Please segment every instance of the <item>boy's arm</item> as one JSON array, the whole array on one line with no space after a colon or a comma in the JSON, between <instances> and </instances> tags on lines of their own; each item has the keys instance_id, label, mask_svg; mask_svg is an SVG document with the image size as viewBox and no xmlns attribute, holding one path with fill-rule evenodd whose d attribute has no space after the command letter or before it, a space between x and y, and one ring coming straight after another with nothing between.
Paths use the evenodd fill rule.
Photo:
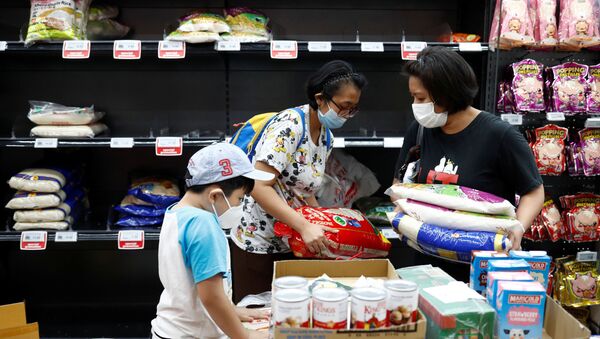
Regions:
<instances>
[{"instance_id":1,"label":"boy's arm","mask_svg":"<svg viewBox=\"0 0 600 339\"><path fill-rule=\"evenodd\" d=\"M233 305L224 293L222 277L218 274L206 280L202 281L197 284L197 291L203 305L217 325L227 336L233 339L245 339L249 337L249 333L243 326L239 318Z\"/></svg>"}]
</instances>

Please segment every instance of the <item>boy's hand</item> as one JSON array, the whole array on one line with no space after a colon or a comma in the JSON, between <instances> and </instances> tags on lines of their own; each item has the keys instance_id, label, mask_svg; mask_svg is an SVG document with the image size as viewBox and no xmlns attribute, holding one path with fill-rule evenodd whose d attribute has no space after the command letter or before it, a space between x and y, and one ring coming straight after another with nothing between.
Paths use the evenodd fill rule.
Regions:
<instances>
[{"instance_id":1,"label":"boy's hand","mask_svg":"<svg viewBox=\"0 0 600 339\"><path fill-rule=\"evenodd\" d=\"M249 331L249 335L248 338L251 339L268 339L269 337L269 331L267 330L263 331Z\"/></svg>"},{"instance_id":2,"label":"boy's hand","mask_svg":"<svg viewBox=\"0 0 600 339\"><path fill-rule=\"evenodd\" d=\"M245 308L241 307L236 307L236 312L238 316L242 322L251 322L255 320L258 320L263 319L268 320L270 315L270 311L266 310L254 309Z\"/></svg>"}]
</instances>

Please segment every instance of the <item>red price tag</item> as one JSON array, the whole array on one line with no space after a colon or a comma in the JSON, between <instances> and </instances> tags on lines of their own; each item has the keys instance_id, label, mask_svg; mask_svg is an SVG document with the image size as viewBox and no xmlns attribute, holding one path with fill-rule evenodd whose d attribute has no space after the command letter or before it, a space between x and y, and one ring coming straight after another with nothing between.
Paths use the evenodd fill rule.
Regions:
<instances>
[{"instance_id":1,"label":"red price tag","mask_svg":"<svg viewBox=\"0 0 600 339\"><path fill-rule=\"evenodd\" d=\"M20 250L45 250L47 243L47 231L25 231L21 233L20 246Z\"/></svg>"},{"instance_id":2,"label":"red price tag","mask_svg":"<svg viewBox=\"0 0 600 339\"><path fill-rule=\"evenodd\" d=\"M298 55L298 48L297 41L291 41L275 40L271 42L271 49L270 54L272 59L297 59Z\"/></svg>"},{"instance_id":3,"label":"red price tag","mask_svg":"<svg viewBox=\"0 0 600 339\"><path fill-rule=\"evenodd\" d=\"M158 156L181 156L183 148L183 141L181 137L157 137L155 147L157 157Z\"/></svg>"},{"instance_id":4,"label":"red price tag","mask_svg":"<svg viewBox=\"0 0 600 339\"><path fill-rule=\"evenodd\" d=\"M123 230L118 232L118 250L136 250L143 249L145 244L145 236L143 230Z\"/></svg>"},{"instance_id":5,"label":"red price tag","mask_svg":"<svg viewBox=\"0 0 600 339\"><path fill-rule=\"evenodd\" d=\"M135 59L141 59L141 41L137 40L115 40L113 48L113 58L116 59L128 60Z\"/></svg>"},{"instance_id":6,"label":"red price tag","mask_svg":"<svg viewBox=\"0 0 600 339\"><path fill-rule=\"evenodd\" d=\"M89 40L73 40L69 41L63 41L62 58L65 59L85 59L89 58L90 54L91 44Z\"/></svg>"},{"instance_id":7,"label":"red price tag","mask_svg":"<svg viewBox=\"0 0 600 339\"><path fill-rule=\"evenodd\" d=\"M405 60L416 60L417 58L418 53L427 47L427 43L425 42L421 42L415 41L413 42L402 42L401 45L401 49L402 59Z\"/></svg>"},{"instance_id":8,"label":"red price tag","mask_svg":"<svg viewBox=\"0 0 600 339\"><path fill-rule=\"evenodd\" d=\"M160 41L158 51L158 59L181 59L185 58L186 54L186 47L185 42L179 41Z\"/></svg>"}]
</instances>

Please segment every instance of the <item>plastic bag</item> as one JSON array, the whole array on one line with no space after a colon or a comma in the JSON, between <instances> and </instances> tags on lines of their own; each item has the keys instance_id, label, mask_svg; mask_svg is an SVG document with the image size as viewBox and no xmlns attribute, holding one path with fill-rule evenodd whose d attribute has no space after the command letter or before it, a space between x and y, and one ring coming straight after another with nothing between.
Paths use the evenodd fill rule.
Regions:
<instances>
[{"instance_id":1,"label":"plastic bag","mask_svg":"<svg viewBox=\"0 0 600 339\"><path fill-rule=\"evenodd\" d=\"M127 215L122 215L115 224L116 226L125 227L137 227L154 226L158 226L162 224L163 220L163 216L155 217L143 217Z\"/></svg>"},{"instance_id":2,"label":"plastic bag","mask_svg":"<svg viewBox=\"0 0 600 339\"><path fill-rule=\"evenodd\" d=\"M145 217L159 217L164 215L166 211L166 208L162 208L156 207L143 201L136 198L128 194L122 201L120 205L114 207L115 210L122 213L134 216Z\"/></svg>"},{"instance_id":3,"label":"plastic bag","mask_svg":"<svg viewBox=\"0 0 600 339\"><path fill-rule=\"evenodd\" d=\"M60 230L64 230L69 228L73 223L73 219L69 216L65 221L49 222L34 223L24 222L18 222L14 224L13 229L16 231L39 230L41 229Z\"/></svg>"},{"instance_id":4,"label":"plastic bag","mask_svg":"<svg viewBox=\"0 0 600 339\"><path fill-rule=\"evenodd\" d=\"M599 18L598 6L594 0L561 0L561 9L558 34L560 47L567 50L577 50L584 47L592 47L600 44L600 34L598 28L598 16Z\"/></svg>"},{"instance_id":5,"label":"plastic bag","mask_svg":"<svg viewBox=\"0 0 600 339\"><path fill-rule=\"evenodd\" d=\"M344 258L369 258L386 257L392 245L379 230L375 227L359 211L343 208L316 208L305 206L295 210L311 223L338 229L338 233L325 232L325 236L330 241L326 251L319 253L311 253L304 243L300 234L289 226L277 221L274 227L275 235L287 239L289 246L296 257L329 259Z\"/></svg>"},{"instance_id":6,"label":"plastic bag","mask_svg":"<svg viewBox=\"0 0 600 339\"><path fill-rule=\"evenodd\" d=\"M231 28L231 32L240 33L262 37L268 40L270 33L268 28L269 18L261 12L244 7L237 7L225 9L225 19Z\"/></svg>"},{"instance_id":7,"label":"plastic bag","mask_svg":"<svg viewBox=\"0 0 600 339\"><path fill-rule=\"evenodd\" d=\"M221 34L220 38L225 41L237 41L241 43L249 43L266 42L270 40L269 36L258 35L250 33L244 32L239 32L233 31L229 33L225 33Z\"/></svg>"},{"instance_id":8,"label":"plastic bag","mask_svg":"<svg viewBox=\"0 0 600 339\"><path fill-rule=\"evenodd\" d=\"M558 29L556 17L557 0L533 0L532 2L535 6L535 15L536 17L534 30L535 34L536 45L543 48L548 48L555 47L558 41L557 36L557 31Z\"/></svg>"},{"instance_id":9,"label":"plastic bag","mask_svg":"<svg viewBox=\"0 0 600 339\"><path fill-rule=\"evenodd\" d=\"M95 111L93 106L85 107L70 107L50 102L40 101L29 101L30 106L30 110L27 117L34 123L40 125L85 125L99 121L104 115L104 113Z\"/></svg>"},{"instance_id":10,"label":"plastic bag","mask_svg":"<svg viewBox=\"0 0 600 339\"><path fill-rule=\"evenodd\" d=\"M587 98L587 110L588 114L595 114L600 113L600 64L593 66L589 66L588 73L588 88L589 90Z\"/></svg>"},{"instance_id":11,"label":"plastic bag","mask_svg":"<svg viewBox=\"0 0 600 339\"><path fill-rule=\"evenodd\" d=\"M94 3L91 7L89 11L89 21L97 21L116 18L119 14L119 10L117 6L105 4Z\"/></svg>"},{"instance_id":12,"label":"plastic bag","mask_svg":"<svg viewBox=\"0 0 600 339\"><path fill-rule=\"evenodd\" d=\"M24 170L11 177L8 183L11 188L22 191L30 192L53 193L59 192L74 175L74 171L70 170L55 168L33 168Z\"/></svg>"},{"instance_id":13,"label":"plastic bag","mask_svg":"<svg viewBox=\"0 0 600 339\"><path fill-rule=\"evenodd\" d=\"M583 171L586 176L591 176L600 175L600 129L596 128L586 128L580 131L579 131L581 150L581 154L583 161Z\"/></svg>"},{"instance_id":14,"label":"plastic bag","mask_svg":"<svg viewBox=\"0 0 600 339\"><path fill-rule=\"evenodd\" d=\"M180 23L177 30L181 32L204 32L223 33L230 32L230 27L223 17L217 14L202 12L194 12L179 19Z\"/></svg>"},{"instance_id":15,"label":"plastic bag","mask_svg":"<svg viewBox=\"0 0 600 339\"><path fill-rule=\"evenodd\" d=\"M560 175L566 170L565 145L565 141L568 135L568 129L551 124L535 130L536 140L533 146L533 150L537 165L538 168L541 175Z\"/></svg>"},{"instance_id":16,"label":"plastic bag","mask_svg":"<svg viewBox=\"0 0 600 339\"><path fill-rule=\"evenodd\" d=\"M536 112L542 111L546 108L545 104L543 86L544 88L543 69L543 65L531 59L525 59L525 60L512 64L514 76L512 83L512 90L514 94L517 111Z\"/></svg>"},{"instance_id":17,"label":"plastic bag","mask_svg":"<svg viewBox=\"0 0 600 339\"><path fill-rule=\"evenodd\" d=\"M549 200L544 203L540 216L540 222L544 225L551 240L555 242L564 237L565 233L564 224L560 213L553 200Z\"/></svg>"},{"instance_id":18,"label":"plastic bag","mask_svg":"<svg viewBox=\"0 0 600 339\"><path fill-rule=\"evenodd\" d=\"M101 123L95 123L90 125L72 126L37 126L31 129L31 135L37 137L71 138L92 138L107 131L108 127Z\"/></svg>"},{"instance_id":19,"label":"plastic bag","mask_svg":"<svg viewBox=\"0 0 600 339\"><path fill-rule=\"evenodd\" d=\"M597 262L585 262L571 261L563 264L565 270L562 283L564 290L562 303L568 306L576 307L596 305L600 304L600 276L597 270Z\"/></svg>"},{"instance_id":20,"label":"plastic bag","mask_svg":"<svg viewBox=\"0 0 600 339\"><path fill-rule=\"evenodd\" d=\"M569 239L578 242L583 242L596 241L600 239L600 196L590 193L581 193L576 195L564 196L560 198L563 209L564 218L569 234Z\"/></svg>"},{"instance_id":21,"label":"plastic bag","mask_svg":"<svg viewBox=\"0 0 600 339\"><path fill-rule=\"evenodd\" d=\"M148 203L165 208L179 201L180 199L180 191L177 185L174 181L157 177L145 177L134 180L128 192L128 194Z\"/></svg>"},{"instance_id":22,"label":"plastic bag","mask_svg":"<svg viewBox=\"0 0 600 339\"><path fill-rule=\"evenodd\" d=\"M117 40L122 38L126 36L129 32L130 28L114 20L110 19L103 19L105 20L92 21L90 20L87 25L87 36L89 40Z\"/></svg>"},{"instance_id":23,"label":"plastic bag","mask_svg":"<svg viewBox=\"0 0 600 339\"><path fill-rule=\"evenodd\" d=\"M88 10L91 0L31 0L31 6L29 24L25 44L30 45L36 42L43 41L55 41L85 39L85 27L87 24L87 16Z\"/></svg>"},{"instance_id":24,"label":"plastic bag","mask_svg":"<svg viewBox=\"0 0 600 339\"><path fill-rule=\"evenodd\" d=\"M58 206L53 208L33 210L15 211L12 219L17 222L35 223L40 222L53 222L64 221L69 216L74 213L84 196L84 191L80 189L76 189L72 191L70 196L62 203Z\"/></svg>"},{"instance_id":25,"label":"plastic bag","mask_svg":"<svg viewBox=\"0 0 600 339\"><path fill-rule=\"evenodd\" d=\"M558 111L568 113L582 113L586 111L586 95L588 91L588 85L586 79L588 72L588 66L572 62L552 67L554 76L553 89L554 108Z\"/></svg>"},{"instance_id":26,"label":"plastic bag","mask_svg":"<svg viewBox=\"0 0 600 339\"><path fill-rule=\"evenodd\" d=\"M533 25L528 7L530 5L528 0L513 0L501 1L497 0L492 23L489 43L502 49L509 49L526 45L532 45L535 43Z\"/></svg>"},{"instance_id":27,"label":"plastic bag","mask_svg":"<svg viewBox=\"0 0 600 339\"><path fill-rule=\"evenodd\" d=\"M191 43L203 43L219 41L220 37L218 33L210 32L182 32L177 30L167 36L166 40L175 41L181 41Z\"/></svg>"},{"instance_id":28,"label":"plastic bag","mask_svg":"<svg viewBox=\"0 0 600 339\"><path fill-rule=\"evenodd\" d=\"M53 207L59 206L61 202L63 202L66 197L66 193L61 190L55 193L40 193L20 191L16 192L12 199L11 199L4 208L16 210L27 209L37 209Z\"/></svg>"}]
</instances>

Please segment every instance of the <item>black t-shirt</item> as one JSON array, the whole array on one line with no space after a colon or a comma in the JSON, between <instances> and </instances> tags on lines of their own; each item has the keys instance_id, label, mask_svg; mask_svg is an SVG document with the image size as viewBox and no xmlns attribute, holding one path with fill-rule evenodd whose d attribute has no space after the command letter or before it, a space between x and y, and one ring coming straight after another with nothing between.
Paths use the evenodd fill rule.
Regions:
<instances>
[{"instance_id":1,"label":"black t-shirt","mask_svg":"<svg viewBox=\"0 0 600 339\"><path fill-rule=\"evenodd\" d=\"M516 194L523 195L532 191L543 183L535 162L532 152L526 140L520 132L493 114L481 112L464 130L456 134L450 135L445 134L440 128L424 129L421 152L421 168L418 178L418 183L441 184L455 184L476 189L496 195L505 199L514 204ZM404 162L409 149L417 143L418 124L415 120L410 127L404 140L405 142L398 159L399 162Z\"/></svg>"}]
</instances>

